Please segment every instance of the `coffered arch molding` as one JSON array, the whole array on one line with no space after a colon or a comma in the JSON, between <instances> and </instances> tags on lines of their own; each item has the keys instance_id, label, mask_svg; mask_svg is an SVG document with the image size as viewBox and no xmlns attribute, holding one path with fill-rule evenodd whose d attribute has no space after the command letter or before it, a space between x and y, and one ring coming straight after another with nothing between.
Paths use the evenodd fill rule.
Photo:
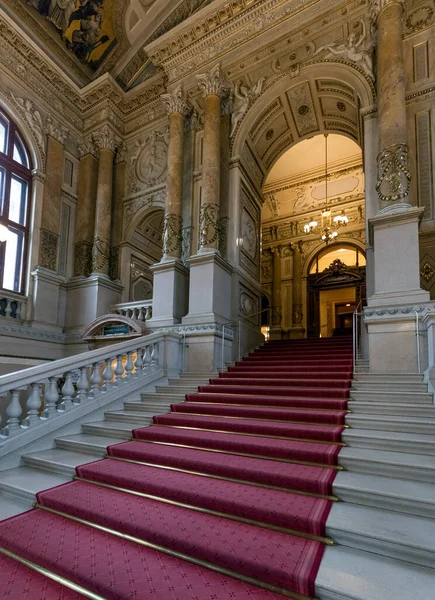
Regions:
<instances>
[{"instance_id":1,"label":"coffered arch molding","mask_svg":"<svg viewBox=\"0 0 435 600\"><path fill-rule=\"evenodd\" d=\"M263 92L248 110L235 135L232 145L232 159L246 157L250 153L249 162L255 162L263 182L276 160L291 147L303 140L317 134L329 132L342 134L352 139L362 146L362 136L360 130L360 111L373 106L375 102L375 90L373 84L359 68L349 63L333 61L316 61L301 66L298 76L287 73L265 88Z\"/></svg>"},{"instance_id":2,"label":"coffered arch molding","mask_svg":"<svg viewBox=\"0 0 435 600\"><path fill-rule=\"evenodd\" d=\"M45 173L45 157L44 153L45 149L40 146L37 138L30 128L25 118L11 102L4 92L0 90L0 106L14 121L26 143L31 157L32 165L33 170Z\"/></svg>"},{"instance_id":3,"label":"coffered arch molding","mask_svg":"<svg viewBox=\"0 0 435 600\"><path fill-rule=\"evenodd\" d=\"M325 250L325 243L320 239L319 242L311 251L306 257L302 269L302 277L308 277L309 273L309 269L311 265L313 260L321 251ZM366 253L366 246L362 241L351 238L348 238L344 236L340 236L340 241L335 245L338 246L341 244L351 246L358 249L365 257Z\"/></svg>"},{"instance_id":4,"label":"coffered arch molding","mask_svg":"<svg viewBox=\"0 0 435 600\"><path fill-rule=\"evenodd\" d=\"M164 213L165 209L165 198L163 194L157 199L153 199L152 202L148 203L140 201L142 205L129 217L128 217L129 221L125 229L125 232L123 238L127 242L131 240L136 230L146 221L152 218L157 213Z\"/></svg>"}]
</instances>

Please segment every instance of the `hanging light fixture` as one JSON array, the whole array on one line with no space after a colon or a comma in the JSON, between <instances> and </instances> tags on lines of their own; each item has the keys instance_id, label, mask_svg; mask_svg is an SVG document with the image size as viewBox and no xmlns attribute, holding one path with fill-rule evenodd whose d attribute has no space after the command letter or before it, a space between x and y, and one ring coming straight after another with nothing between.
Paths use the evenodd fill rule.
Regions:
<instances>
[{"instance_id":1,"label":"hanging light fixture","mask_svg":"<svg viewBox=\"0 0 435 600\"><path fill-rule=\"evenodd\" d=\"M328 192L328 134L324 133L325 141L325 205L321 213L321 238L328 246L328 243L335 240L338 236L336 229L342 226L346 226L349 220L342 209L341 215L338 215L333 218L329 203ZM318 233L318 222L312 217L310 222L304 226L304 233Z\"/></svg>"}]
</instances>

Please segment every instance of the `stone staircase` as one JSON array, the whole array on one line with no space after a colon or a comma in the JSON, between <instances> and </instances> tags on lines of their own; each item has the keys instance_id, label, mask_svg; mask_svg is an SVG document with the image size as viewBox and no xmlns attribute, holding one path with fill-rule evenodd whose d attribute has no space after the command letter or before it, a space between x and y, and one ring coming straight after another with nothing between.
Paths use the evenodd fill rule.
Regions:
<instances>
[{"instance_id":1,"label":"stone staircase","mask_svg":"<svg viewBox=\"0 0 435 600\"><path fill-rule=\"evenodd\" d=\"M334 503L327 524L327 535L335 541L335 545L326 549L316 584L318 597L322 600L397 600L433 600L435 592L435 406L421 375L374 375L362 373L355 376L351 393L350 410L343 439L348 445L340 452L340 464L347 470L337 473L333 491L340 502ZM186 393L194 391L216 374L186 373L164 386L157 386L154 393L143 394L139 403L126 399L122 409L106 412L104 421L85 423L80 434L57 437L54 449L24 454L22 467L2 472L0 479L0 518L6 518L30 508L37 492L69 481L75 475L75 467L104 457L107 446L130 438L132 429L151 424L153 415L169 411L171 403L182 402Z\"/></svg>"}]
</instances>

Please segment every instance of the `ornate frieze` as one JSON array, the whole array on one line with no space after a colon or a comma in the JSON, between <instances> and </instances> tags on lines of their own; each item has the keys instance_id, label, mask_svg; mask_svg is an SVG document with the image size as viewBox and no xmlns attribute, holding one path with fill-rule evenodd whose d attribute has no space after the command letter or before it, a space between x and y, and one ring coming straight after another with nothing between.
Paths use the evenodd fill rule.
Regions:
<instances>
[{"instance_id":1,"label":"ornate frieze","mask_svg":"<svg viewBox=\"0 0 435 600\"><path fill-rule=\"evenodd\" d=\"M200 74L196 76L197 83L204 97L215 95L220 97L221 99L226 97L230 94L231 90L230 84L223 73L220 64L216 64L209 72Z\"/></svg>"},{"instance_id":2,"label":"ornate frieze","mask_svg":"<svg viewBox=\"0 0 435 600\"><path fill-rule=\"evenodd\" d=\"M409 166L409 150L407 144L397 144L384 149L378 156L378 176L376 186L376 190L381 201L387 203L394 203L399 202L407 197L409 192L411 178L411 174Z\"/></svg>"},{"instance_id":3,"label":"ornate frieze","mask_svg":"<svg viewBox=\"0 0 435 600\"><path fill-rule=\"evenodd\" d=\"M172 93L162 94L161 98L165 105L168 115L172 114L177 113L181 114L185 118L189 116L193 109L192 105L188 101L185 94L182 86L180 84Z\"/></svg>"},{"instance_id":4,"label":"ornate frieze","mask_svg":"<svg viewBox=\"0 0 435 600\"><path fill-rule=\"evenodd\" d=\"M66 127L61 124L50 115L48 115L46 122L46 130L47 134L57 140L60 144L64 145L70 134L70 130Z\"/></svg>"},{"instance_id":5,"label":"ornate frieze","mask_svg":"<svg viewBox=\"0 0 435 600\"><path fill-rule=\"evenodd\" d=\"M86 241L82 241L75 244L74 255L74 276L79 276L88 277L92 271L92 244Z\"/></svg>"},{"instance_id":6,"label":"ornate frieze","mask_svg":"<svg viewBox=\"0 0 435 600\"><path fill-rule=\"evenodd\" d=\"M57 266L58 235L49 231L42 229L41 231L40 254L40 266L51 270L56 272Z\"/></svg>"},{"instance_id":7,"label":"ornate frieze","mask_svg":"<svg viewBox=\"0 0 435 600\"><path fill-rule=\"evenodd\" d=\"M218 239L219 233L218 219L219 215L219 206L216 204L202 204L200 210L199 228L200 230L200 247L203 248L215 243Z\"/></svg>"},{"instance_id":8,"label":"ornate frieze","mask_svg":"<svg viewBox=\"0 0 435 600\"><path fill-rule=\"evenodd\" d=\"M302 304L293 304L292 309L292 320L293 326L298 326L302 325L303 321L303 308Z\"/></svg>"},{"instance_id":9,"label":"ornate frieze","mask_svg":"<svg viewBox=\"0 0 435 600\"><path fill-rule=\"evenodd\" d=\"M166 214L164 220L163 243L163 252L164 256L178 256L181 254L182 246L182 227L183 223L181 217L175 214Z\"/></svg>"}]
</instances>

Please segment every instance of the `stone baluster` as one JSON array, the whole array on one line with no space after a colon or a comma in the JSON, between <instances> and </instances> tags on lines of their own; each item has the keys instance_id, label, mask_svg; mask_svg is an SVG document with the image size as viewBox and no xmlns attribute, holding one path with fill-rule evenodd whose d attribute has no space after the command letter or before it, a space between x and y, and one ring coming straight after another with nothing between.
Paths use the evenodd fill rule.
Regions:
<instances>
[{"instance_id":1,"label":"stone baluster","mask_svg":"<svg viewBox=\"0 0 435 600\"><path fill-rule=\"evenodd\" d=\"M62 403L59 410L67 411L73 408L73 398L75 391L72 381L72 374L73 373L69 372L65 374L65 382L61 390L62 394Z\"/></svg>"},{"instance_id":2,"label":"stone baluster","mask_svg":"<svg viewBox=\"0 0 435 600\"><path fill-rule=\"evenodd\" d=\"M184 137L185 120L192 111L192 107L187 100L182 87L178 86L172 93L164 94L162 98L166 106L169 119L169 137L167 166L166 201L163 241L163 259L177 259L181 258L182 242L182 217L183 183Z\"/></svg>"},{"instance_id":3,"label":"stone baluster","mask_svg":"<svg viewBox=\"0 0 435 600\"><path fill-rule=\"evenodd\" d=\"M152 317L152 307L150 306L149 305L146 309L145 321L147 321L151 319Z\"/></svg>"},{"instance_id":4,"label":"stone baluster","mask_svg":"<svg viewBox=\"0 0 435 600\"><path fill-rule=\"evenodd\" d=\"M95 398L100 391L101 376L100 371L100 363L94 363L92 369L92 374L90 380L91 386L92 384L91 393L92 397Z\"/></svg>"},{"instance_id":5,"label":"stone baluster","mask_svg":"<svg viewBox=\"0 0 435 600\"><path fill-rule=\"evenodd\" d=\"M58 384L58 377L50 377L45 394L44 398L44 402L45 406L41 418L47 419L57 412L57 403L59 399Z\"/></svg>"},{"instance_id":6,"label":"stone baluster","mask_svg":"<svg viewBox=\"0 0 435 600\"><path fill-rule=\"evenodd\" d=\"M145 365L144 370L148 373L151 369L152 358L151 351L152 347L148 345L146 348L145 353Z\"/></svg>"},{"instance_id":7,"label":"stone baluster","mask_svg":"<svg viewBox=\"0 0 435 600\"><path fill-rule=\"evenodd\" d=\"M95 220L92 257L92 272L107 276L109 273L112 200L114 157L117 146L120 142L115 136L109 127L106 125L99 131L94 133L92 137L99 152L99 157Z\"/></svg>"},{"instance_id":8,"label":"stone baluster","mask_svg":"<svg viewBox=\"0 0 435 600\"><path fill-rule=\"evenodd\" d=\"M219 243L219 216L220 194L221 164L221 108L222 100L229 96L231 89L229 84L222 72L220 65L216 65L209 73L197 75L197 83L202 92L205 99L204 108L204 125L202 187L202 195L200 211L200 252L217 251Z\"/></svg>"},{"instance_id":9,"label":"stone baluster","mask_svg":"<svg viewBox=\"0 0 435 600\"><path fill-rule=\"evenodd\" d=\"M373 24L377 26L378 47L377 52L377 98L378 108L377 112L378 128L378 176L376 188L379 196L380 208L387 211L391 205L404 204L404 208L409 207L408 197L411 177L409 162L409 154L407 130L406 103L406 87L403 48L403 32L402 17L406 0L371 0L371 13Z\"/></svg>"},{"instance_id":10,"label":"stone baluster","mask_svg":"<svg viewBox=\"0 0 435 600\"><path fill-rule=\"evenodd\" d=\"M145 321L144 320L144 311L143 307L140 307L138 314L138 320L141 322Z\"/></svg>"},{"instance_id":11,"label":"stone baluster","mask_svg":"<svg viewBox=\"0 0 435 600\"><path fill-rule=\"evenodd\" d=\"M102 375L103 381L103 387L101 391L108 392L112 386L113 371L112 370L112 358L107 358L105 361L105 368Z\"/></svg>"},{"instance_id":12,"label":"stone baluster","mask_svg":"<svg viewBox=\"0 0 435 600\"><path fill-rule=\"evenodd\" d=\"M6 299L5 314L6 317L11 317L12 311L12 303L10 299Z\"/></svg>"},{"instance_id":13,"label":"stone baluster","mask_svg":"<svg viewBox=\"0 0 435 600\"><path fill-rule=\"evenodd\" d=\"M20 320L21 314L21 310L22 304L21 302L17 302L16 305L15 318L18 320Z\"/></svg>"},{"instance_id":14,"label":"stone baluster","mask_svg":"<svg viewBox=\"0 0 435 600\"><path fill-rule=\"evenodd\" d=\"M3 430L3 434L10 437L17 434L21 431L20 422L20 417L22 413L22 410L19 398L20 390L11 390L11 400L6 410L7 422L5 429Z\"/></svg>"},{"instance_id":15,"label":"stone baluster","mask_svg":"<svg viewBox=\"0 0 435 600\"><path fill-rule=\"evenodd\" d=\"M82 403L86 401L88 396L89 385L88 378L87 367L80 367L80 375L79 379L77 383L78 397L79 402Z\"/></svg>"},{"instance_id":16,"label":"stone baluster","mask_svg":"<svg viewBox=\"0 0 435 600\"><path fill-rule=\"evenodd\" d=\"M125 366L126 374L126 380L129 381L132 379L132 372L134 368L133 357L132 359L133 353L131 351L127 353L127 361Z\"/></svg>"},{"instance_id":17,"label":"stone baluster","mask_svg":"<svg viewBox=\"0 0 435 600\"><path fill-rule=\"evenodd\" d=\"M123 363L123 355L121 354L117 356L117 360L114 372L116 376L116 381L115 379L114 385L117 386L123 383L124 368Z\"/></svg>"},{"instance_id":18,"label":"stone baluster","mask_svg":"<svg viewBox=\"0 0 435 600\"><path fill-rule=\"evenodd\" d=\"M27 427L31 427L36 424L40 420L39 416L39 412L42 404L41 399L41 383L31 383L31 392L28 399L26 404L28 411L26 418L22 424Z\"/></svg>"},{"instance_id":19,"label":"stone baluster","mask_svg":"<svg viewBox=\"0 0 435 600\"><path fill-rule=\"evenodd\" d=\"M135 369L134 377L137 378L141 373L144 365L143 356L143 350L142 348L138 348L136 352Z\"/></svg>"},{"instance_id":20,"label":"stone baluster","mask_svg":"<svg viewBox=\"0 0 435 600\"><path fill-rule=\"evenodd\" d=\"M159 358L159 352L158 343L154 343L152 347L151 358L151 370L153 371L157 369L158 368Z\"/></svg>"}]
</instances>

